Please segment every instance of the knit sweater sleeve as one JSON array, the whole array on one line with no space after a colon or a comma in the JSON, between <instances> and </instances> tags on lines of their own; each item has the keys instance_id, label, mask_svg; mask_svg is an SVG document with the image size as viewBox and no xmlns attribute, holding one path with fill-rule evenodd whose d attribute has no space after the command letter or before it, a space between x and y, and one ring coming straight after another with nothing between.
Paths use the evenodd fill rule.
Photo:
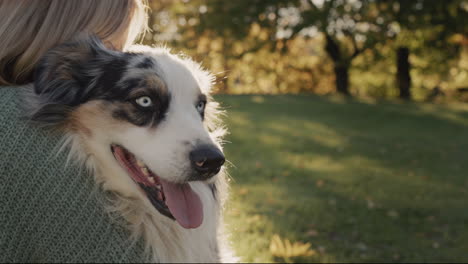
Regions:
<instances>
[{"instance_id":1,"label":"knit sweater sleeve","mask_svg":"<svg viewBox=\"0 0 468 264\"><path fill-rule=\"evenodd\" d=\"M132 243L126 230L116 216L112 216L104 210L105 194L95 183L92 176L72 165L66 165L66 153L57 153L60 136L51 132L32 125L21 118L18 87L0 87L0 262L144 262L142 242Z\"/></svg>"}]
</instances>

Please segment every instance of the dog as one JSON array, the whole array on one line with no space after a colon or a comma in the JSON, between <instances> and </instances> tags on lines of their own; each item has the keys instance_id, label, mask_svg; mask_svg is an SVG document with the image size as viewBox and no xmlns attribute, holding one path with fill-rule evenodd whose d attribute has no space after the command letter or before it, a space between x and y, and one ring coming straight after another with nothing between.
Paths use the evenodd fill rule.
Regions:
<instances>
[{"instance_id":1,"label":"dog","mask_svg":"<svg viewBox=\"0 0 468 264\"><path fill-rule=\"evenodd\" d=\"M144 240L148 260L154 262L231 262L236 260L224 235L222 221L222 210L228 189L224 165L225 159L221 144L225 130L219 120L218 104L209 96L214 78L188 57L173 54L166 48L135 46L130 51L122 52L111 49L95 36L83 36L49 50L38 63L35 73L34 84L24 94L27 118L35 122L57 130L64 135L63 149L69 149L69 159L85 167L95 178L96 183L114 194L108 209L117 212L124 218L132 238Z\"/></svg>"}]
</instances>

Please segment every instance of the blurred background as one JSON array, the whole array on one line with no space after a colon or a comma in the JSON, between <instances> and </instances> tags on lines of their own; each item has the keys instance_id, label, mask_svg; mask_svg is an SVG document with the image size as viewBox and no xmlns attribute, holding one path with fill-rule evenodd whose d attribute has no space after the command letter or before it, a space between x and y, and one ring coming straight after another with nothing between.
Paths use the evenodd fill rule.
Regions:
<instances>
[{"instance_id":1,"label":"blurred background","mask_svg":"<svg viewBox=\"0 0 468 264\"><path fill-rule=\"evenodd\" d=\"M293 0L148 0L150 10L149 25L151 29L141 41L149 45L168 45L175 53L182 52L192 57L216 75L215 97L227 112L225 120L231 133L226 139L226 150L231 178L231 199L227 206L226 217L234 248L243 261L258 262L468 262L468 95L468 2L460 0Z\"/></svg>"}]
</instances>

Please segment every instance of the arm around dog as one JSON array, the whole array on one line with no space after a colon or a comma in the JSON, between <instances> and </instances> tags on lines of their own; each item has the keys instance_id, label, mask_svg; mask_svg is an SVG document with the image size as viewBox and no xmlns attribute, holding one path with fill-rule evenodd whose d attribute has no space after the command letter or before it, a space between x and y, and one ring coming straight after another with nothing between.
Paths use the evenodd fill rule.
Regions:
<instances>
[{"instance_id":1,"label":"arm around dog","mask_svg":"<svg viewBox=\"0 0 468 264\"><path fill-rule=\"evenodd\" d=\"M32 126L26 121L21 119L20 100L20 87L0 87L0 262L142 262L143 250L142 243L132 244L123 225L109 213L104 210L105 198L106 194L95 185L92 177L72 164L66 165L66 152L57 154L60 136L46 130Z\"/></svg>"}]
</instances>

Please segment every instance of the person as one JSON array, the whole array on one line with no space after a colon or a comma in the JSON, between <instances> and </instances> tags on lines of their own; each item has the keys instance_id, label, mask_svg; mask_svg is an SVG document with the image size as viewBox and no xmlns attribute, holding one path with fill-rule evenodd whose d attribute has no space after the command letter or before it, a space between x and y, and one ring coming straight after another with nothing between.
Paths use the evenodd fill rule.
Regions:
<instances>
[{"instance_id":1,"label":"person","mask_svg":"<svg viewBox=\"0 0 468 264\"><path fill-rule=\"evenodd\" d=\"M34 69L41 57L51 48L80 34L95 34L108 46L118 50L125 50L146 27L146 15L143 0L14 0L0 0L0 258L0 262L143 262L144 249L142 241L133 242L120 219L114 213L104 211L104 206L111 194L104 193L96 184L90 173L68 161L66 151L58 151L61 141L61 136L50 130L38 127L23 119L21 110L21 88L34 82Z\"/></svg>"}]
</instances>

